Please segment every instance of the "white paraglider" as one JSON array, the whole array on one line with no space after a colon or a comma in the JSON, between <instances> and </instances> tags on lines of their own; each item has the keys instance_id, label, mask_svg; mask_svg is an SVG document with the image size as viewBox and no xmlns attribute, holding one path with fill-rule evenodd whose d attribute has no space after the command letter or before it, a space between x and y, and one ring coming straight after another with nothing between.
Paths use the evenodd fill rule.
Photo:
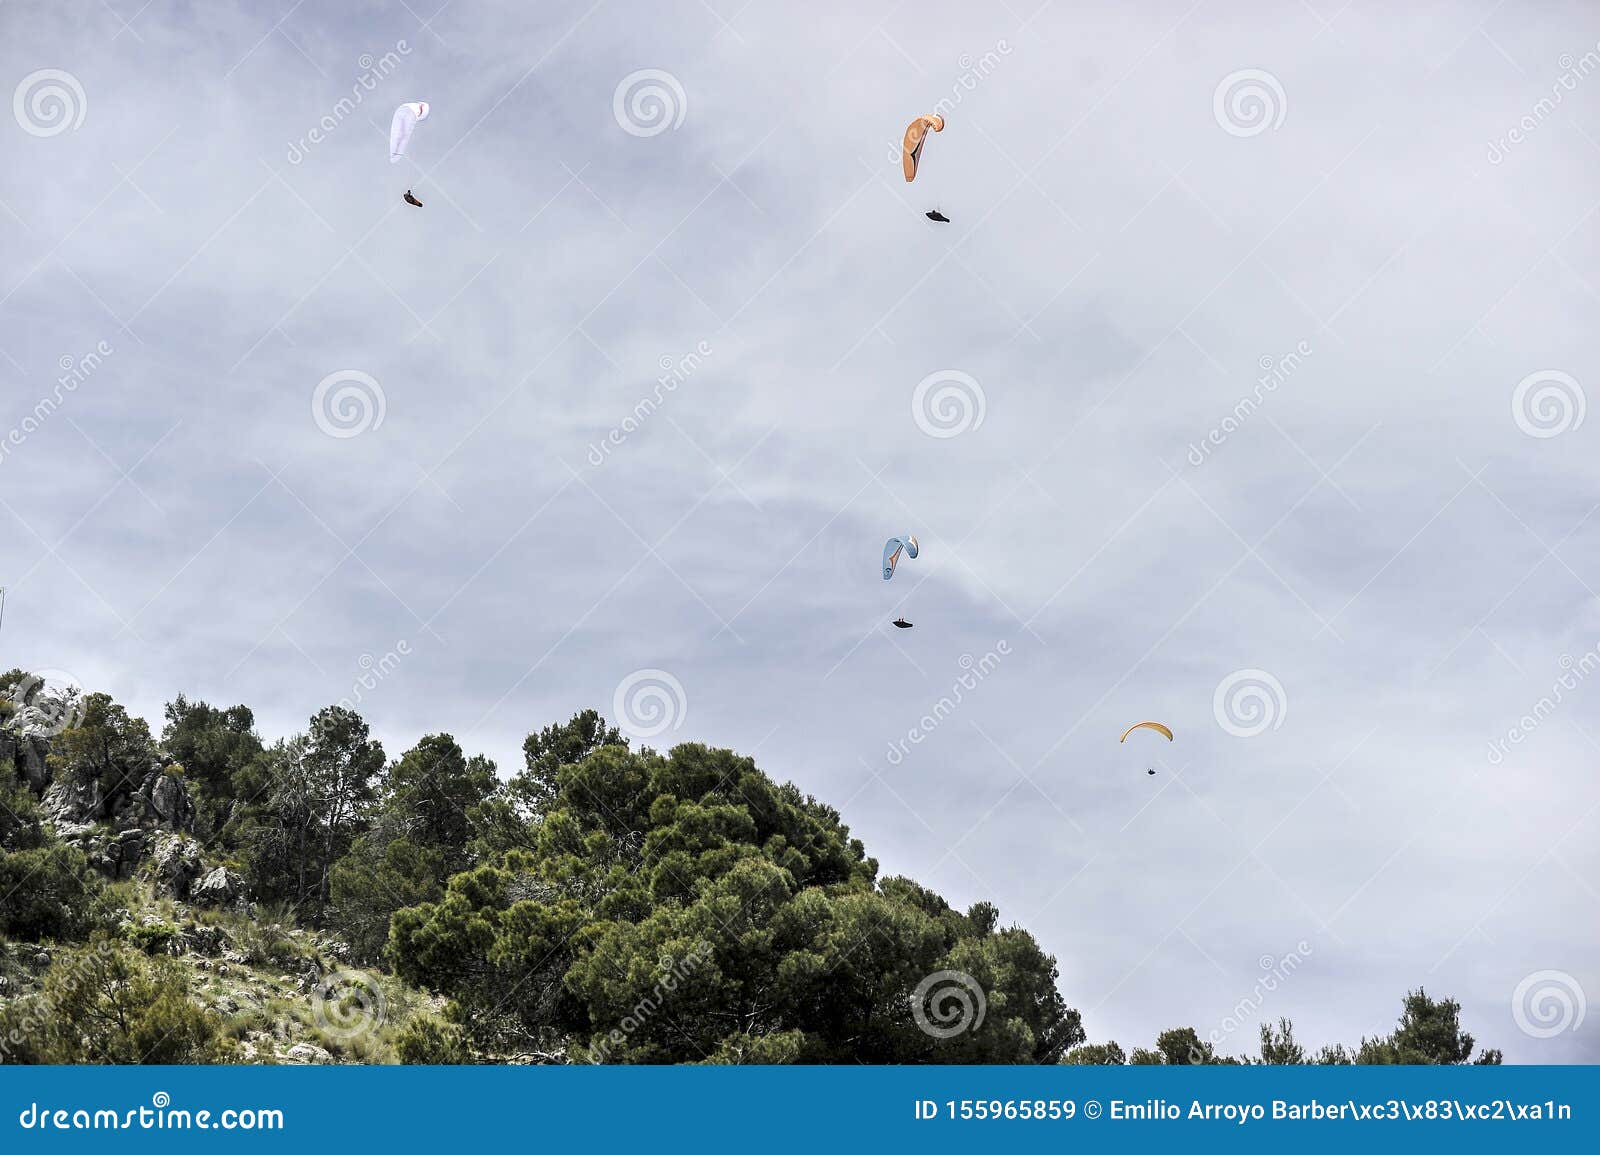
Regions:
<instances>
[{"instance_id":1,"label":"white paraglider","mask_svg":"<svg viewBox=\"0 0 1600 1155\"><path fill-rule=\"evenodd\" d=\"M402 103L396 110L391 123L390 138L390 158L391 164L399 163L406 153L417 124L428 117L430 107L427 101Z\"/></svg>"}]
</instances>

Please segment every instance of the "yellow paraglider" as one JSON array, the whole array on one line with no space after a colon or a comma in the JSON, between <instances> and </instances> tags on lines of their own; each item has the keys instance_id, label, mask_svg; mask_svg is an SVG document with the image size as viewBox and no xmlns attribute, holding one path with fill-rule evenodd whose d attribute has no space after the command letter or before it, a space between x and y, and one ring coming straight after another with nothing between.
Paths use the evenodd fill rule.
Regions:
<instances>
[{"instance_id":1,"label":"yellow paraglider","mask_svg":"<svg viewBox=\"0 0 1600 1155\"><path fill-rule=\"evenodd\" d=\"M1174 740L1173 731L1162 723L1151 721L1142 721L1131 726L1119 737L1119 743L1124 741L1134 730L1142 728L1149 728L1163 735L1170 741Z\"/></svg>"},{"instance_id":2,"label":"yellow paraglider","mask_svg":"<svg viewBox=\"0 0 1600 1155\"><path fill-rule=\"evenodd\" d=\"M911 122L905 133L903 144L903 171L906 182L911 182L916 177L921 153L928 131L941 132L945 125L944 117L935 114L920 116Z\"/></svg>"}]
</instances>

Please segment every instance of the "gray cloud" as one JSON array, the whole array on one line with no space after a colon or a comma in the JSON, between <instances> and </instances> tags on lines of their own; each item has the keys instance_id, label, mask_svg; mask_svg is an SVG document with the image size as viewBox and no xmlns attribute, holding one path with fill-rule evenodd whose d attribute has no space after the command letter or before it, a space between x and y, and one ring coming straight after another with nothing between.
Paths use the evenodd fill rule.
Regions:
<instances>
[{"instance_id":1,"label":"gray cloud","mask_svg":"<svg viewBox=\"0 0 1600 1155\"><path fill-rule=\"evenodd\" d=\"M269 734L290 731L404 641L411 651L360 703L393 753L441 727L513 767L526 729L598 705L635 669L671 670L690 703L677 738L731 745L839 807L882 862L966 903L986 897L1039 935L1094 1037L1141 1043L1176 1022L1210 1030L1254 987L1262 958L1310 946L1305 964L1261 1005L1319 1043L1386 1029L1408 984L1461 997L1471 1030L1518 1061L1593 1061L1595 1029L1535 1040L1515 1028L1510 995L1527 973L1560 968L1597 992L1594 685L1584 681L1498 765L1486 753L1599 638L1592 420L1556 437L1528 437L1512 417L1518 382L1553 368L1594 389L1600 76L1580 76L1552 110L1534 111L1600 37L1584 6L1145 5L1023 12L943 4L882 24L838 6L803 22L754 5L474 5L458 0L430 19L386 2L349 9L5 6L0 54L7 91L40 68L71 72L87 97L81 126L46 137L7 119L0 182L0 438L55 392L62 359L112 349L0 462L6 662L67 670L153 718L174 692L252 704ZM1238 739L1213 719L1213 690L1236 669L1271 671L1289 703L1280 728ZM672 73L688 98L680 128L640 138L612 118L615 85L647 67ZM980 383L984 422L956 438L929 438L911 416L916 383L951 368ZM382 386L383 424L344 440L318 429L312 391L337 370L360 370ZM1278 128L1232 136L1213 115L1219 82L1246 68L1272 73L1287 105ZM910 187L888 154L907 118L944 100L949 121ZM1001 639L1012 651L896 765L886 754ZM419 97L434 104L403 166L385 162L388 112ZM913 529L925 551L888 586L875 576L882 538ZM404 40L408 51L350 114L334 113L364 69ZM1162 744L1114 736L1149 715L1178 732ZM702 343L712 351L669 392L657 378ZM1302 342L1311 351L1269 391L1257 380ZM637 426L595 467L589 450L632 416ZM324 115L338 117L323 141L289 154ZM1197 467L1189 453L1233 419Z\"/></svg>"}]
</instances>

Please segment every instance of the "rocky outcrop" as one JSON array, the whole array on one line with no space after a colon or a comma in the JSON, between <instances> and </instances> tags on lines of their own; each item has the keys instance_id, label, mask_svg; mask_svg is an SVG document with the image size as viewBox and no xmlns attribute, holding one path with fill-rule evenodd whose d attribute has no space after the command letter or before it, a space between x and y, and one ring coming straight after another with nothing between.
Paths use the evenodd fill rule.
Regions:
<instances>
[{"instance_id":1,"label":"rocky outcrop","mask_svg":"<svg viewBox=\"0 0 1600 1155\"><path fill-rule=\"evenodd\" d=\"M136 828L118 831L101 824L68 822L56 825L55 832L61 840L83 852L92 867L114 880L130 878L142 859L147 835L144 831Z\"/></svg>"},{"instance_id":2,"label":"rocky outcrop","mask_svg":"<svg viewBox=\"0 0 1600 1155\"><path fill-rule=\"evenodd\" d=\"M178 899L187 900L190 896L194 883L202 875L203 865L199 844L193 840L176 833L156 833L148 842L148 860L151 877L160 889Z\"/></svg>"},{"instance_id":3,"label":"rocky outcrop","mask_svg":"<svg viewBox=\"0 0 1600 1155\"><path fill-rule=\"evenodd\" d=\"M182 932L184 942L189 950L202 957L201 961L222 955L230 941L225 931L220 927L197 924L190 924ZM203 965L201 969L209 969Z\"/></svg>"},{"instance_id":4,"label":"rocky outcrop","mask_svg":"<svg viewBox=\"0 0 1600 1155\"><path fill-rule=\"evenodd\" d=\"M161 830L192 833L194 829L195 807L182 778L157 767L145 778L134 800L133 819L141 824L150 824Z\"/></svg>"},{"instance_id":5,"label":"rocky outcrop","mask_svg":"<svg viewBox=\"0 0 1600 1155\"><path fill-rule=\"evenodd\" d=\"M40 807L45 819L60 829L90 824L106 819L107 802L97 779L73 775L57 779L50 784L41 797Z\"/></svg>"},{"instance_id":6,"label":"rocky outcrop","mask_svg":"<svg viewBox=\"0 0 1600 1155\"><path fill-rule=\"evenodd\" d=\"M191 837L195 829L196 806L180 770L154 758L125 759L103 772L82 765L73 771L51 766L52 738L62 729L59 715L30 704L0 717L0 774L13 771L39 799L40 814L62 841L82 852L91 867L110 878L123 881L142 869L165 895L215 908L242 903L247 888L240 874L223 867L208 870L202 858L200 844Z\"/></svg>"},{"instance_id":7,"label":"rocky outcrop","mask_svg":"<svg viewBox=\"0 0 1600 1155\"><path fill-rule=\"evenodd\" d=\"M322 1047L303 1042L294 1044L279 1056L280 1061L292 1064L307 1065L322 1065L331 1063L333 1059L332 1055Z\"/></svg>"},{"instance_id":8,"label":"rocky outcrop","mask_svg":"<svg viewBox=\"0 0 1600 1155\"><path fill-rule=\"evenodd\" d=\"M116 841L119 852L117 856L119 863L124 864L129 874L143 857L147 836L145 831L138 829L127 829L117 834Z\"/></svg>"},{"instance_id":9,"label":"rocky outcrop","mask_svg":"<svg viewBox=\"0 0 1600 1155\"><path fill-rule=\"evenodd\" d=\"M205 906L221 906L237 902L244 893L243 879L234 872L225 867L219 866L207 873L192 885L189 897L194 904Z\"/></svg>"},{"instance_id":10,"label":"rocky outcrop","mask_svg":"<svg viewBox=\"0 0 1600 1155\"><path fill-rule=\"evenodd\" d=\"M9 764L15 768L15 772L36 796L42 795L50 785L51 773L46 761L50 746L45 738L19 721L33 708L26 708L10 720L4 728L0 728L0 771Z\"/></svg>"},{"instance_id":11,"label":"rocky outcrop","mask_svg":"<svg viewBox=\"0 0 1600 1155\"><path fill-rule=\"evenodd\" d=\"M83 851L95 868L113 879L130 878L142 861L154 836L192 833L196 810L182 777L153 765L136 791L108 798L99 779L82 773L57 776L43 789L40 806L43 817L53 826L59 838ZM184 885L199 874L198 866Z\"/></svg>"},{"instance_id":12,"label":"rocky outcrop","mask_svg":"<svg viewBox=\"0 0 1600 1155\"><path fill-rule=\"evenodd\" d=\"M147 770L135 792L107 795L99 779L82 773L64 775L49 784L41 797L41 808L46 818L58 827L97 822L111 822L122 828L137 826L172 832L193 832L195 807L182 778L157 765Z\"/></svg>"}]
</instances>

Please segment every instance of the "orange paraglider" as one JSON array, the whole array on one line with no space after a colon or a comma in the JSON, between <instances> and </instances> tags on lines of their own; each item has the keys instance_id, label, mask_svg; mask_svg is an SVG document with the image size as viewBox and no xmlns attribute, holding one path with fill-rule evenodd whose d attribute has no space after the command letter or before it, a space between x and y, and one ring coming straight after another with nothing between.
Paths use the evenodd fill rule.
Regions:
<instances>
[{"instance_id":1,"label":"orange paraglider","mask_svg":"<svg viewBox=\"0 0 1600 1155\"><path fill-rule=\"evenodd\" d=\"M1131 726L1119 737L1119 743L1124 741L1134 730L1141 728L1149 728L1163 735L1171 742L1174 738L1172 731L1162 723L1151 721L1142 721Z\"/></svg>"},{"instance_id":2,"label":"orange paraglider","mask_svg":"<svg viewBox=\"0 0 1600 1155\"><path fill-rule=\"evenodd\" d=\"M941 132L945 125L944 117L935 114L920 116L913 120L906 130L903 143L903 173L907 182L913 181L917 174L922 149L928 131Z\"/></svg>"}]
</instances>

